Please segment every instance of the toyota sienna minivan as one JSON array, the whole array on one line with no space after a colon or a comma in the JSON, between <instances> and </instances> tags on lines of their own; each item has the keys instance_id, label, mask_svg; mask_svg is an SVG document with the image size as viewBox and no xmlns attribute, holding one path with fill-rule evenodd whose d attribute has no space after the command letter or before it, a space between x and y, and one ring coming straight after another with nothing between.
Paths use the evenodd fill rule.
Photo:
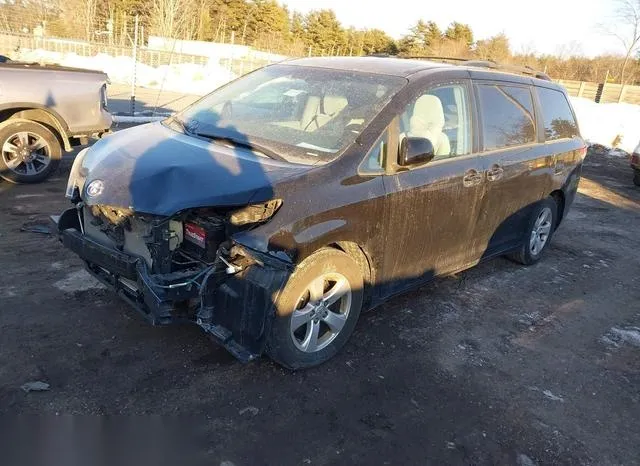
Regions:
<instances>
[{"instance_id":1,"label":"toyota sienna minivan","mask_svg":"<svg viewBox=\"0 0 640 466\"><path fill-rule=\"evenodd\" d=\"M504 68L490 62L446 62L381 57L335 58L301 58L266 67L221 87L183 111L163 121L117 132L80 153L73 165L66 192L74 206L55 218L63 243L84 260L89 271L155 324L194 322L243 362L265 354L290 369L319 365L336 354L350 338L361 312L438 276L463 270L502 254L526 265L536 263L543 255L576 194L586 148L565 90L535 70Z\"/></svg>"}]
</instances>

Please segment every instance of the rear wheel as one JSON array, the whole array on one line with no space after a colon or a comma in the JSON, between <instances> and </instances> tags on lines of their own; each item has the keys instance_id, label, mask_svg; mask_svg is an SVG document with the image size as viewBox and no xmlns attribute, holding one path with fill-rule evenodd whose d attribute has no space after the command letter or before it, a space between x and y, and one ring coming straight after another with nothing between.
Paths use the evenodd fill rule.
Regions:
<instances>
[{"instance_id":1,"label":"rear wheel","mask_svg":"<svg viewBox=\"0 0 640 466\"><path fill-rule=\"evenodd\" d=\"M633 181L636 186L640 186L640 169L635 169L634 172L634 176Z\"/></svg>"},{"instance_id":2,"label":"rear wheel","mask_svg":"<svg viewBox=\"0 0 640 466\"><path fill-rule=\"evenodd\" d=\"M363 277L358 265L344 252L332 249L322 249L304 260L296 269L290 278L276 304L277 312L268 343L267 352L272 359L282 365L291 369L307 368L323 363L335 355L346 343L354 329L362 307L363 295Z\"/></svg>"},{"instance_id":3,"label":"rear wheel","mask_svg":"<svg viewBox=\"0 0 640 466\"><path fill-rule=\"evenodd\" d=\"M508 255L509 258L524 265L530 265L535 263L542 257L543 253L547 248L551 240L556 226L557 218L557 205L554 199L550 197L537 204L532 211L526 228L522 246L519 249Z\"/></svg>"},{"instance_id":4,"label":"rear wheel","mask_svg":"<svg viewBox=\"0 0 640 466\"><path fill-rule=\"evenodd\" d=\"M60 144L56 136L46 127L38 123L30 121L18 121L14 122L10 122L0 128L0 177L14 183L36 183L45 179L55 171L59 164L62 152Z\"/></svg>"}]
</instances>

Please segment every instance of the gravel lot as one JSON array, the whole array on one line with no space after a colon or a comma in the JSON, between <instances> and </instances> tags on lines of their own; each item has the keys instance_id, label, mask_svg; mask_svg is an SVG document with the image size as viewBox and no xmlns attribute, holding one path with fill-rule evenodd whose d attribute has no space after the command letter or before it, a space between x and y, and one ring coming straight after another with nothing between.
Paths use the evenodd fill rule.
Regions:
<instances>
[{"instance_id":1,"label":"gravel lot","mask_svg":"<svg viewBox=\"0 0 640 466\"><path fill-rule=\"evenodd\" d=\"M33 187L0 184L0 318L0 413L181 414L190 419L178 437L195 441L188 444L196 458L216 465L226 461L236 465L275 464L638 464L640 456L640 189L633 187L627 160L589 155L578 198L542 262L528 269L499 258L456 276L445 278L395 299L362 317L352 340L338 357L317 369L292 374L265 359L242 366L193 326L151 328L108 290L103 289L84 272L80 262L50 235L20 231L22 226L47 225L47 216L65 209L64 188L69 167L68 159L57 178ZM49 391L26 393L19 387L34 380L49 383Z\"/></svg>"}]
</instances>

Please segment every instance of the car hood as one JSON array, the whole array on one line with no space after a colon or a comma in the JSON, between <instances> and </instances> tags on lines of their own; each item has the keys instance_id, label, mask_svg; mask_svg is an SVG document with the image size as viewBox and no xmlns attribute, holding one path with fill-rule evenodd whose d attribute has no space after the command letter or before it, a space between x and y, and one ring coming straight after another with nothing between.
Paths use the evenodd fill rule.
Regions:
<instances>
[{"instance_id":1,"label":"car hood","mask_svg":"<svg viewBox=\"0 0 640 466\"><path fill-rule=\"evenodd\" d=\"M82 199L89 205L107 205L131 209L138 212L160 215L171 215L183 209L199 207L243 205L252 202L261 202L272 198L274 184L307 171L312 167L273 160L243 148L234 148L222 143L206 141L171 130L160 123L154 123L118 132L100 141L87 151L78 156L71 173L69 184L80 189Z\"/></svg>"}]
</instances>

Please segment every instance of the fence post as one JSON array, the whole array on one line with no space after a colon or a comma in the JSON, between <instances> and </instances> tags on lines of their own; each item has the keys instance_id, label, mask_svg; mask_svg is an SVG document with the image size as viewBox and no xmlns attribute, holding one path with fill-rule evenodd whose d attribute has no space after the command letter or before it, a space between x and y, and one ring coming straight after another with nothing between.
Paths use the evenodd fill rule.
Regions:
<instances>
[{"instance_id":1,"label":"fence post","mask_svg":"<svg viewBox=\"0 0 640 466\"><path fill-rule=\"evenodd\" d=\"M583 95L586 84L586 82L582 81L581 80L580 86L578 92L578 97L582 97Z\"/></svg>"},{"instance_id":2,"label":"fence post","mask_svg":"<svg viewBox=\"0 0 640 466\"><path fill-rule=\"evenodd\" d=\"M133 116L135 113L135 98L136 76L137 55L138 41L138 34L139 18L137 14L135 17L134 31L133 50L133 70L131 82L131 115Z\"/></svg>"},{"instance_id":3,"label":"fence post","mask_svg":"<svg viewBox=\"0 0 640 466\"><path fill-rule=\"evenodd\" d=\"M595 97L594 101L597 103L600 103L604 89L604 85L603 83L599 83L597 88Z\"/></svg>"},{"instance_id":4,"label":"fence post","mask_svg":"<svg viewBox=\"0 0 640 466\"><path fill-rule=\"evenodd\" d=\"M622 103L624 100L625 95L628 87L628 85L622 85L619 96L618 101L618 103Z\"/></svg>"}]
</instances>

